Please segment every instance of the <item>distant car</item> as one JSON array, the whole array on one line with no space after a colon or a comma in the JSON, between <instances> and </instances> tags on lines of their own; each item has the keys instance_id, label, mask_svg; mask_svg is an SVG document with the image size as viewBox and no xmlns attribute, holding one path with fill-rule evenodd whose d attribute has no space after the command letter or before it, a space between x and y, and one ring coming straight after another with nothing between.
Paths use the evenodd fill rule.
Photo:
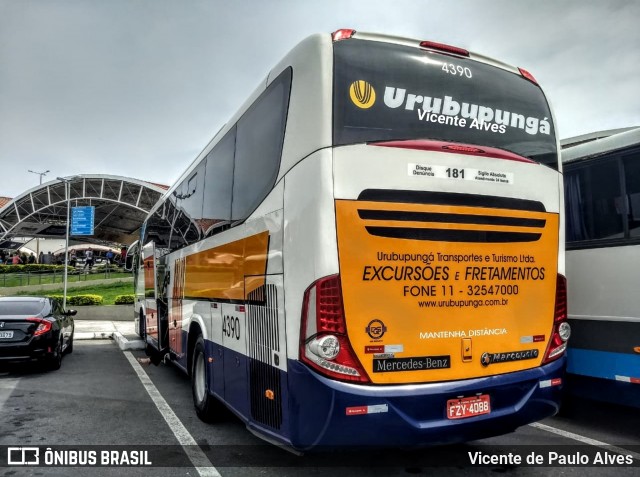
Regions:
<instances>
[{"instance_id":1,"label":"distant car","mask_svg":"<svg viewBox=\"0 0 640 477\"><path fill-rule=\"evenodd\" d=\"M0 361L43 361L51 369L59 369L61 365L63 354L73 352L74 321L76 310L64 310L60 300L42 297L0 297Z\"/></svg>"}]
</instances>

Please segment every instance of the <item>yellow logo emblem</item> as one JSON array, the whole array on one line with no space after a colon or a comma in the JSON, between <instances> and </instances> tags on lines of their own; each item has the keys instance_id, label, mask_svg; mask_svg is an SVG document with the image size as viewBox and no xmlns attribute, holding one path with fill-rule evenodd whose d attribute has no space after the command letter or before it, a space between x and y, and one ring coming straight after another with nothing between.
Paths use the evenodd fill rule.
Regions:
<instances>
[{"instance_id":1,"label":"yellow logo emblem","mask_svg":"<svg viewBox=\"0 0 640 477\"><path fill-rule=\"evenodd\" d=\"M368 109L375 103L376 97L375 91L371 84L363 80L359 80L351 83L349 90L349 94L352 101L357 107L364 109Z\"/></svg>"}]
</instances>

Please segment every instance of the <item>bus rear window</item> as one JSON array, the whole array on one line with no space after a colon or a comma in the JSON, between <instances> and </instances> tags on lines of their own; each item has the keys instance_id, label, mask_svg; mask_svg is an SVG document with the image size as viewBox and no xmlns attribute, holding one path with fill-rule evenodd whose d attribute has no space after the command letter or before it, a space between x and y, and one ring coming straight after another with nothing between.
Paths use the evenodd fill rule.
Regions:
<instances>
[{"instance_id":1,"label":"bus rear window","mask_svg":"<svg viewBox=\"0 0 640 477\"><path fill-rule=\"evenodd\" d=\"M519 75L485 63L401 45L352 39L334 43L334 101L333 141L335 146L390 140L428 139L499 148L512 152L553 168L559 169L554 126L546 98L538 86Z\"/></svg>"}]
</instances>

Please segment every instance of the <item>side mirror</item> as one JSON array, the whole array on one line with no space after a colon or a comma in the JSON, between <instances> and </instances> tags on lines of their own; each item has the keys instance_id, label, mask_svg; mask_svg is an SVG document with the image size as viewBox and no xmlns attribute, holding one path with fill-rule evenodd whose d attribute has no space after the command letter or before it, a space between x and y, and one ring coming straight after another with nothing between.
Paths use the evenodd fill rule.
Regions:
<instances>
[{"instance_id":1,"label":"side mirror","mask_svg":"<svg viewBox=\"0 0 640 477\"><path fill-rule=\"evenodd\" d=\"M75 316L77 314L77 310L71 309L66 311L65 314L69 316Z\"/></svg>"}]
</instances>

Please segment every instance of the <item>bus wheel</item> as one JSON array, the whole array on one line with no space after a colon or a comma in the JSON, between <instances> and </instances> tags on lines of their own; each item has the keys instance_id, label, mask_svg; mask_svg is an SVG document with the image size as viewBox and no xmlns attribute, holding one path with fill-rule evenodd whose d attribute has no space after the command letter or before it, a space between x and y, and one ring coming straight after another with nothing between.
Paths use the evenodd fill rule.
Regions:
<instances>
[{"instance_id":1,"label":"bus wheel","mask_svg":"<svg viewBox=\"0 0 640 477\"><path fill-rule=\"evenodd\" d=\"M202 421L211 423L220 419L222 408L221 403L213 396L209 394L207 387L207 367L206 363L204 341L201 334L195 344L193 352L192 369L191 375L193 400L197 415Z\"/></svg>"}]
</instances>

